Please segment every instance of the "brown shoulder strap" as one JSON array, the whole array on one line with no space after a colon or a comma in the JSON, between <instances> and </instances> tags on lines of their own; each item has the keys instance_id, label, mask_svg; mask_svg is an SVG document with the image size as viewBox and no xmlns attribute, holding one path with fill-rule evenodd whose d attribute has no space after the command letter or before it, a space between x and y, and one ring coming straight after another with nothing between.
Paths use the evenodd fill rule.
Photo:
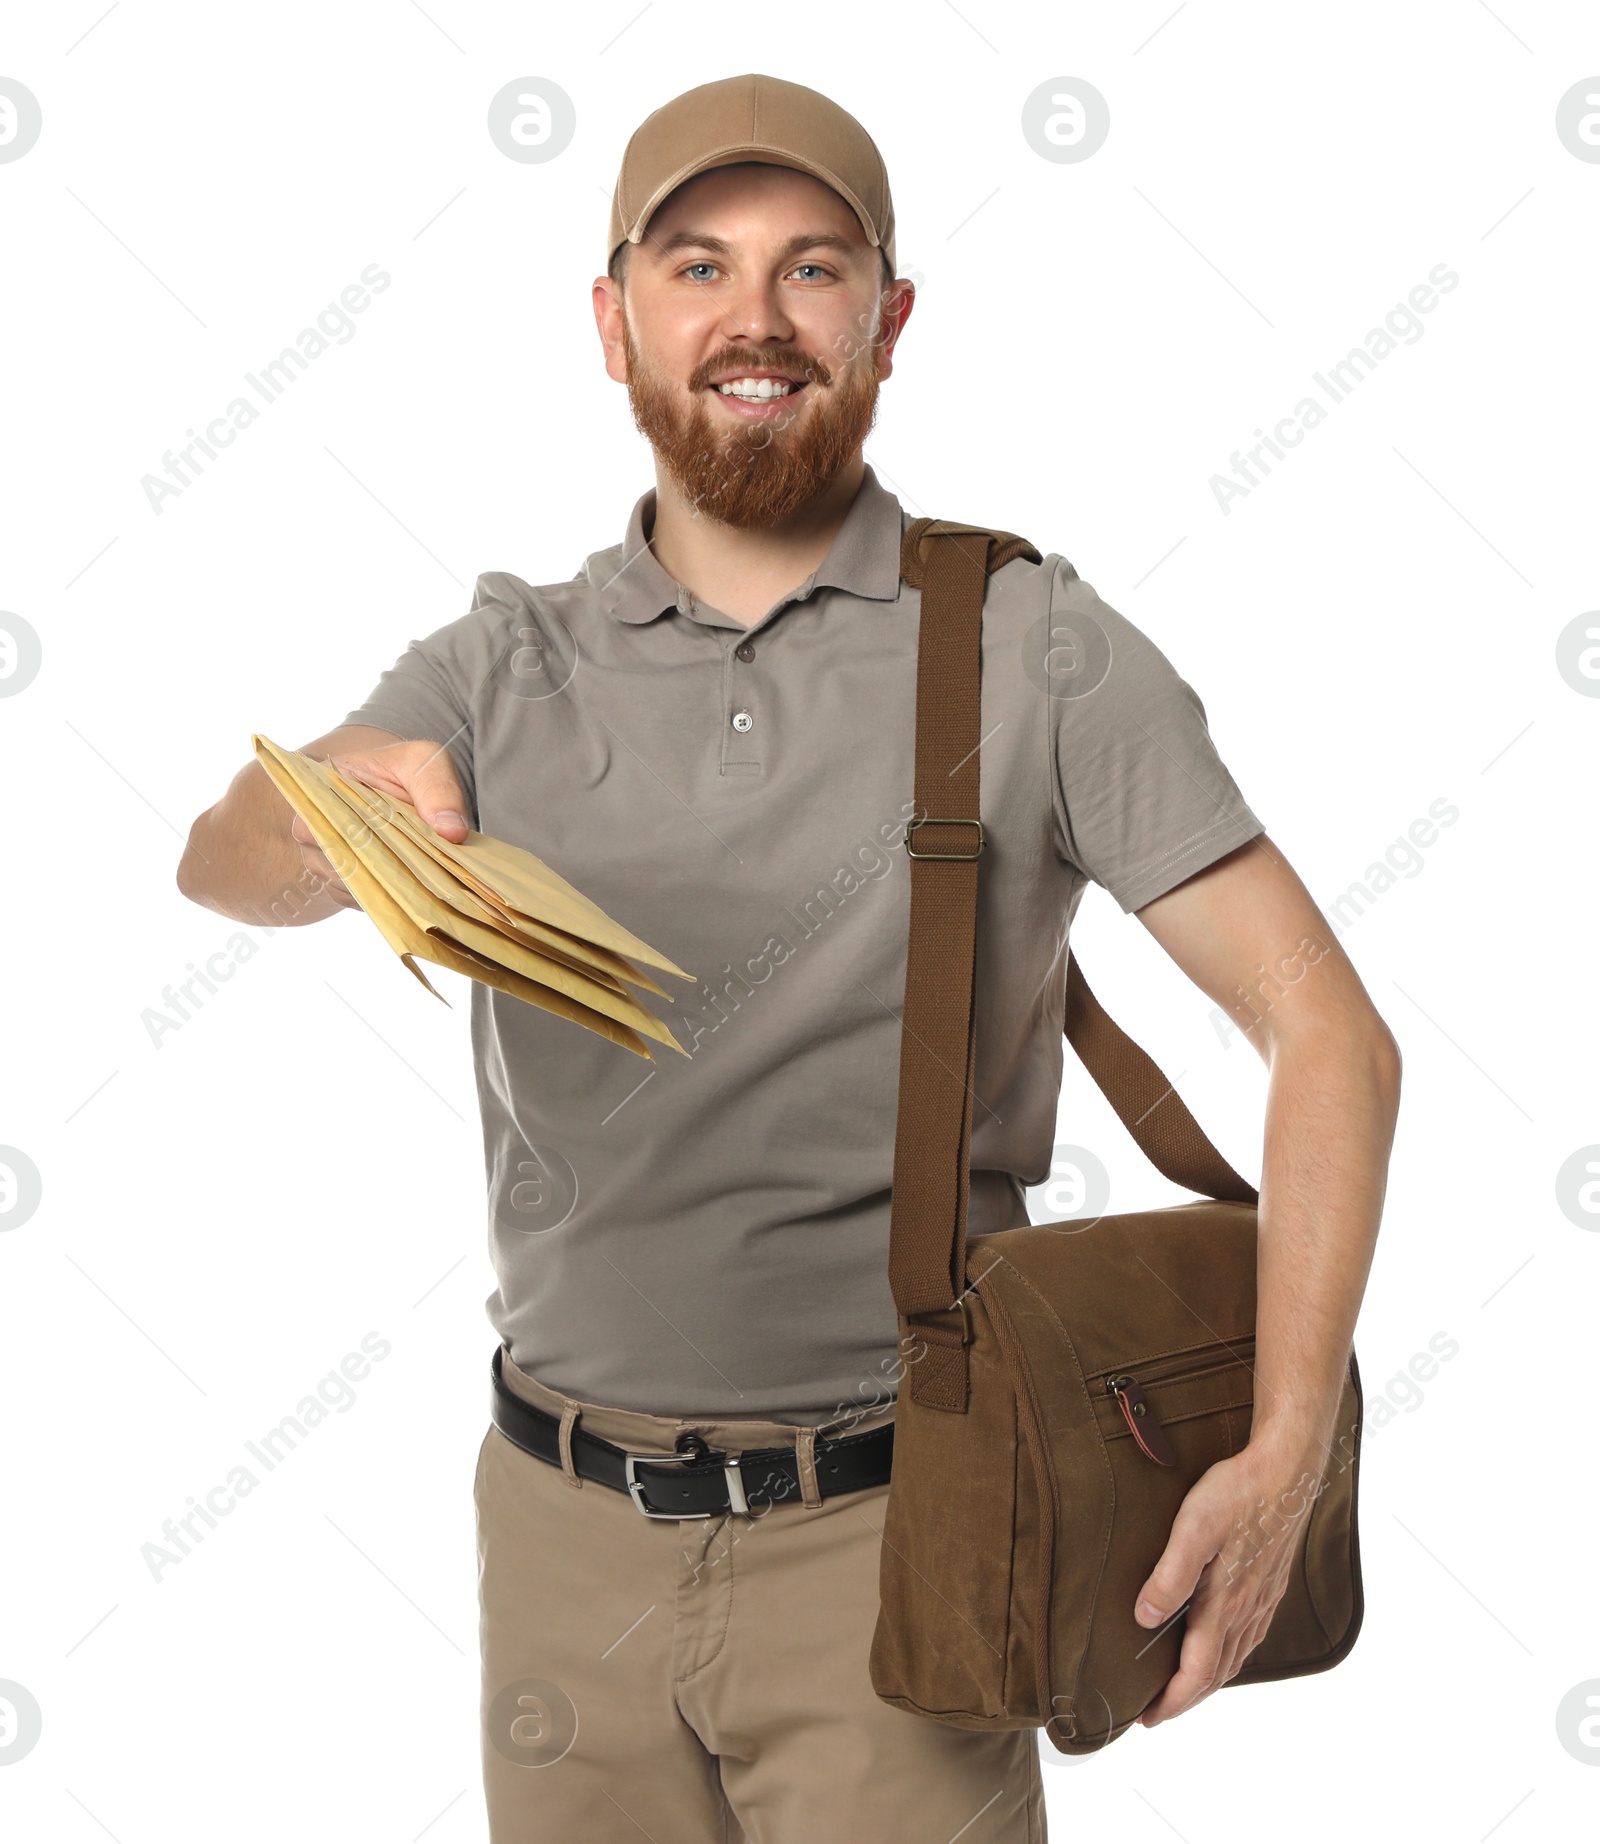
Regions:
<instances>
[{"instance_id":1,"label":"brown shoulder strap","mask_svg":"<svg viewBox=\"0 0 1600 1844\"><path fill-rule=\"evenodd\" d=\"M1201 1195L1225 1201L1255 1204L1258 1192L1223 1158L1153 1059L1118 1026L1090 991L1075 957L1068 954L1064 1035L1145 1156L1169 1180Z\"/></svg>"},{"instance_id":2,"label":"brown shoulder strap","mask_svg":"<svg viewBox=\"0 0 1600 1844\"><path fill-rule=\"evenodd\" d=\"M964 1413L968 1388L964 1310L967 1205L975 1035L974 995L978 869L984 838L978 814L982 611L987 575L1018 556L1043 561L1035 547L1015 534L920 518L904 533L901 576L922 593L918 654L915 779L916 813L904 837L911 864L910 919L891 1214L889 1278L897 1309L925 1348L909 1372L917 1402ZM1069 958L1064 1033L1151 1162L1173 1181L1210 1196L1252 1202L1256 1194L1216 1151L1154 1063L1103 1011Z\"/></svg>"}]
</instances>

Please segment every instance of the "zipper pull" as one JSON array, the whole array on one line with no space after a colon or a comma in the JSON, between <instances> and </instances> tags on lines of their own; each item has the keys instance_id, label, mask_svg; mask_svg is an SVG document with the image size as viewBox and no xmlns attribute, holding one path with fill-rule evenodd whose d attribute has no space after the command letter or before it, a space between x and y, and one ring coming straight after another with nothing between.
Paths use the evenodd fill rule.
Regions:
<instances>
[{"instance_id":1,"label":"zipper pull","mask_svg":"<svg viewBox=\"0 0 1600 1844\"><path fill-rule=\"evenodd\" d=\"M1120 1375L1108 1378L1106 1387L1117 1399L1128 1427L1141 1451L1150 1459L1159 1465L1170 1469L1179 1463L1166 1431L1150 1407L1143 1388L1131 1375Z\"/></svg>"}]
</instances>

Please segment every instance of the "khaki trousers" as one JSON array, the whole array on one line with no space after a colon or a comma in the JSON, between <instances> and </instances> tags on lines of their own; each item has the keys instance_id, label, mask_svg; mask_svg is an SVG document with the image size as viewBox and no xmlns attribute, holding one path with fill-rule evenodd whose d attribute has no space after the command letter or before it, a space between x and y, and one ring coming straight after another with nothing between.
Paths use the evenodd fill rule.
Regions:
<instances>
[{"instance_id":1,"label":"khaki trousers","mask_svg":"<svg viewBox=\"0 0 1600 1844\"><path fill-rule=\"evenodd\" d=\"M883 1704L870 1687L867 1656L877 1611L880 1538L887 1486L711 1517L680 1522L647 1520L627 1496L525 1453L491 1425L480 1451L474 1488L479 1575L484 1780L492 1844L957 1844L1045 1844L1046 1824L1035 1732L964 1731ZM681 1420L571 1401L505 1359L507 1386L538 1406L630 1450L669 1453L685 1428L727 1451L796 1444L806 1460L806 1431L759 1419ZM860 1431L893 1418L892 1403L853 1416L834 1433Z\"/></svg>"}]
</instances>

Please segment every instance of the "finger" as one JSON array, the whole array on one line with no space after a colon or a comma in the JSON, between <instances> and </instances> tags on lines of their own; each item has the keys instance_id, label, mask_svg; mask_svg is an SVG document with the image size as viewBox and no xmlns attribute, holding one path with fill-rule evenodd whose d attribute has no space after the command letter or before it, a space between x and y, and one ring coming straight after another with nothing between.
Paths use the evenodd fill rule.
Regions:
<instances>
[{"instance_id":1,"label":"finger","mask_svg":"<svg viewBox=\"0 0 1600 1844\"><path fill-rule=\"evenodd\" d=\"M300 856L306 870L325 881L338 881L338 875L318 845L313 842L300 844Z\"/></svg>"},{"instance_id":2,"label":"finger","mask_svg":"<svg viewBox=\"0 0 1600 1844\"><path fill-rule=\"evenodd\" d=\"M1235 1678L1265 1637L1270 1627L1274 1609L1263 1610L1248 1626L1237 1647L1233 1661L1226 1675L1225 1682L1230 1682Z\"/></svg>"},{"instance_id":3,"label":"finger","mask_svg":"<svg viewBox=\"0 0 1600 1844\"><path fill-rule=\"evenodd\" d=\"M1243 1641L1269 1618L1277 1597L1263 1609L1260 1590L1253 1583L1250 1589L1229 1586L1219 1563L1207 1567L1193 1597L1177 1672L1143 1718L1148 1727L1185 1711L1227 1683L1248 1649Z\"/></svg>"},{"instance_id":4,"label":"finger","mask_svg":"<svg viewBox=\"0 0 1600 1844\"><path fill-rule=\"evenodd\" d=\"M1226 1615L1220 1606L1214 1605L1208 1612L1192 1620L1181 1649L1179 1667L1158 1698L1141 1717L1141 1722L1148 1727L1186 1711L1220 1685L1219 1669L1227 1639Z\"/></svg>"},{"instance_id":5,"label":"finger","mask_svg":"<svg viewBox=\"0 0 1600 1844\"><path fill-rule=\"evenodd\" d=\"M344 883L336 877L320 877L317 894L325 894L332 898L341 908L354 909L361 907Z\"/></svg>"},{"instance_id":6,"label":"finger","mask_svg":"<svg viewBox=\"0 0 1600 1844\"><path fill-rule=\"evenodd\" d=\"M1227 1683L1237 1672L1262 1629L1264 1606L1268 1618L1276 1597L1270 1597L1265 1604L1259 1590L1241 1604L1236 1603L1235 1610L1226 1623L1217 1670L1217 1689Z\"/></svg>"},{"instance_id":7,"label":"finger","mask_svg":"<svg viewBox=\"0 0 1600 1844\"><path fill-rule=\"evenodd\" d=\"M295 813L291 825L291 836L299 846L303 865L308 872L326 882L342 884L341 880L302 817Z\"/></svg>"},{"instance_id":8,"label":"finger","mask_svg":"<svg viewBox=\"0 0 1600 1844\"><path fill-rule=\"evenodd\" d=\"M1164 1625L1191 1599L1206 1565L1218 1554L1222 1533L1213 1528L1211 1518L1190 1509L1187 1500L1175 1519L1166 1548L1136 1597L1135 1619L1146 1628Z\"/></svg>"},{"instance_id":9,"label":"finger","mask_svg":"<svg viewBox=\"0 0 1600 1844\"><path fill-rule=\"evenodd\" d=\"M1224 1684L1226 1680L1213 1671L1203 1670L1192 1676L1183 1673L1175 1674L1156 1701L1139 1719L1147 1728L1186 1713Z\"/></svg>"},{"instance_id":10,"label":"finger","mask_svg":"<svg viewBox=\"0 0 1600 1844\"><path fill-rule=\"evenodd\" d=\"M451 757L446 749L440 747L423 758L409 774L409 797L419 814L443 837L455 842L464 841L470 829L465 814L465 803Z\"/></svg>"},{"instance_id":11,"label":"finger","mask_svg":"<svg viewBox=\"0 0 1600 1844\"><path fill-rule=\"evenodd\" d=\"M1229 1631L1218 1664L1213 1689L1220 1689L1230 1681L1237 1672L1246 1652L1245 1640L1253 1622L1243 1622Z\"/></svg>"},{"instance_id":12,"label":"finger","mask_svg":"<svg viewBox=\"0 0 1600 1844\"><path fill-rule=\"evenodd\" d=\"M1180 1672L1170 1683L1160 1703L1149 1712L1155 1721L1185 1712L1233 1680L1266 1633L1276 1607L1276 1602L1247 1616L1238 1611L1223 1619L1218 1649L1213 1660L1208 1650L1197 1655L1193 1677L1185 1674L1186 1661L1180 1658Z\"/></svg>"},{"instance_id":13,"label":"finger","mask_svg":"<svg viewBox=\"0 0 1600 1844\"><path fill-rule=\"evenodd\" d=\"M1179 1674L1169 1681L1159 1697L1143 1714L1139 1720L1143 1726L1152 1727L1186 1713L1221 1685L1209 1676L1192 1678Z\"/></svg>"},{"instance_id":14,"label":"finger","mask_svg":"<svg viewBox=\"0 0 1600 1844\"><path fill-rule=\"evenodd\" d=\"M405 747L397 746L370 754L332 758L331 765L340 773L409 803L436 832L455 843L464 840L470 829L465 814L465 803L449 752L440 745L418 744Z\"/></svg>"},{"instance_id":15,"label":"finger","mask_svg":"<svg viewBox=\"0 0 1600 1844\"><path fill-rule=\"evenodd\" d=\"M360 906L319 848L301 846L301 856L305 872L320 885L319 893L325 892L343 907L354 908Z\"/></svg>"}]
</instances>

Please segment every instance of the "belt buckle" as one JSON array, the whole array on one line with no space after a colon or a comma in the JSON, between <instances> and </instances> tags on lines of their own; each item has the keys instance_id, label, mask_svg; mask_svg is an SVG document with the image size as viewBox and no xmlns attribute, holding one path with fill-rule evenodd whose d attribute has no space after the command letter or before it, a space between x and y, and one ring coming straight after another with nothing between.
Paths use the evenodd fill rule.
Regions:
<instances>
[{"instance_id":1,"label":"belt buckle","mask_svg":"<svg viewBox=\"0 0 1600 1844\"><path fill-rule=\"evenodd\" d=\"M644 1482L638 1478L635 1469L636 1463L665 1464L698 1461L706 1457L692 1453L624 1453L626 1485L630 1496L636 1508L647 1518L671 1521L687 1521L708 1515L700 1511L674 1513L653 1509L644 1498ZM728 1493L730 1512L748 1515L749 1507L743 1485L739 1456L726 1455L723 1462L723 1471Z\"/></svg>"}]
</instances>

